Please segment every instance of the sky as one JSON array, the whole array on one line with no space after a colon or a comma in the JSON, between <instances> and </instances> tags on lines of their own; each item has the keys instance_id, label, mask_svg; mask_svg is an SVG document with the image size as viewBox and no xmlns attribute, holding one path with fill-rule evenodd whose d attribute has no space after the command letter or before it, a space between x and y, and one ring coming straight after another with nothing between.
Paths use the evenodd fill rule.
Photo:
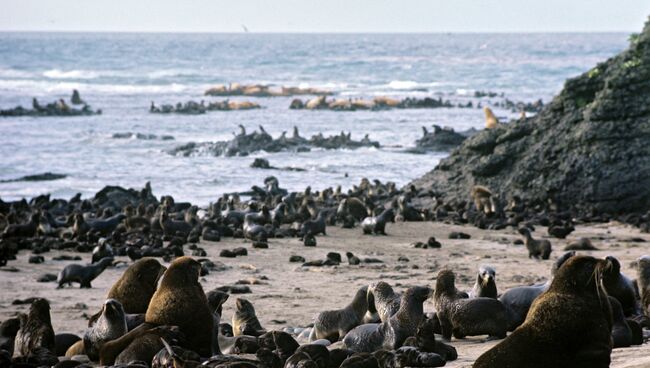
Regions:
<instances>
[{"instance_id":1,"label":"sky","mask_svg":"<svg viewBox=\"0 0 650 368\"><path fill-rule=\"evenodd\" d=\"M650 0L392 0L184 0L0 0L0 31L100 31L123 32L243 32L244 26L251 32L497 32L632 32L639 31L650 13Z\"/></svg>"}]
</instances>

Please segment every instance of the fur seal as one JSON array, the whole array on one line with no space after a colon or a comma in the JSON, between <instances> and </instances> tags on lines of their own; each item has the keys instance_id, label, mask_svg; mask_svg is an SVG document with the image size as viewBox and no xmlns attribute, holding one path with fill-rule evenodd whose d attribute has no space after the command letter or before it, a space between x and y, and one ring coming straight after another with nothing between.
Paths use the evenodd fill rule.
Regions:
<instances>
[{"instance_id":1,"label":"fur seal","mask_svg":"<svg viewBox=\"0 0 650 368\"><path fill-rule=\"evenodd\" d=\"M611 267L607 269L603 275L603 285L609 296L616 298L621 304L624 313L626 317L639 314L637 300L637 294L633 282L627 277L620 272L620 262L614 256L609 256L605 259L611 263Z\"/></svg>"},{"instance_id":2,"label":"fur seal","mask_svg":"<svg viewBox=\"0 0 650 368\"><path fill-rule=\"evenodd\" d=\"M612 312L612 338L613 348L628 347L632 345L633 339L633 333L626 319L620 302L615 298L611 296L608 296Z\"/></svg>"},{"instance_id":3,"label":"fur seal","mask_svg":"<svg viewBox=\"0 0 650 368\"><path fill-rule=\"evenodd\" d=\"M479 185L475 185L472 189L470 195L473 201L478 212L483 212L486 214L490 214L496 212L496 205L493 194L487 187Z\"/></svg>"},{"instance_id":4,"label":"fur seal","mask_svg":"<svg viewBox=\"0 0 650 368\"><path fill-rule=\"evenodd\" d=\"M637 283L640 295L641 305L642 311L645 316L650 316L650 256L645 256L639 257L638 261L637 278Z\"/></svg>"},{"instance_id":5,"label":"fur seal","mask_svg":"<svg viewBox=\"0 0 650 368\"><path fill-rule=\"evenodd\" d=\"M124 310L120 302L114 299L107 299L103 305L99 317L95 322L85 333L83 339L83 343L86 354L93 362L99 360L99 351L105 342L119 338L127 332L127 325Z\"/></svg>"},{"instance_id":6,"label":"fur seal","mask_svg":"<svg viewBox=\"0 0 650 368\"><path fill-rule=\"evenodd\" d=\"M499 119L495 116L493 112L489 107L486 106L482 109L484 110L485 120L485 125L486 129L491 129L496 128L499 123Z\"/></svg>"},{"instance_id":7,"label":"fur seal","mask_svg":"<svg viewBox=\"0 0 650 368\"><path fill-rule=\"evenodd\" d=\"M512 331L523 323L530 308L534 300L541 294L549 288L550 284L550 280L545 283L531 286L520 286L508 290L498 299L505 305L508 312L509 326L507 331ZM551 277L553 277L561 265L576 254L575 251L570 251L558 258L551 269Z\"/></svg>"},{"instance_id":8,"label":"fur seal","mask_svg":"<svg viewBox=\"0 0 650 368\"><path fill-rule=\"evenodd\" d=\"M552 250L550 241L543 239L534 239L531 234L529 229L525 227L521 227L518 231L525 239L524 241L529 253L529 258L544 259L544 260L549 259L550 254Z\"/></svg>"},{"instance_id":9,"label":"fur seal","mask_svg":"<svg viewBox=\"0 0 650 368\"><path fill-rule=\"evenodd\" d=\"M264 329L261 325L255 313L254 305L249 301L243 298L237 298L235 302L236 304L236 311L232 318L233 336L247 335L257 337L267 332Z\"/></svg>"},{"instance_id":10,"label":"fur seal","mask_svg":"<svg viewBox=\"0 0 650 368\"><path fill-rule=\"evenodd\" d=\"M492 267L488 266L480 266L478 273L476 282L472 290L469 294L469 298L482 297L486 297L496 299L497 297L497 289L495 280L496 276L496 272Z\"/></svg>"},{"instance_id":11,"label":"fur seal","mask_svg":"<svg viewBox=\"0 0 650 368\"><path fill-rule=\"evenodd\" d=\"M351 303L342 309L326 311L319 313L314 322L314 326L310 335L309 341L313 341L321 339L327 339L333 343L344 337L352 329L361 324L368 309L368 302L367 298L368 290L368 286L364 286L357 291Z\"/></svg>"},{"instance_id":12,"label":"fur seal","mask_svg":"<svg viewBox=\"0 0 650 368\"><path fill-rule=\"evenodd\" d=\"M9 352L13 353L14 349L14 343L17 333L20 328L20 318L10 318L0 323L0 350L5 350Z\"/></svg>"},{"instance_id":13,"label":"fur seal","mask_svg":"<svg viewBox=\"0 0 650 368\"><path fill-rule=\"evenodd\" d=\"M19 315L20 327L16 334L14 345L14 357L28 357L34 355L38 355L36 351L40 348L44 348L53 353L55 350L55 335L51 324L50 307L49 303L46 299L38 298L31 303L30 310L28 315L23 314Z\"/></svg>"},{"instance_id":14,"label":"fur seal","mask_svg":"<svg viewBox=\"0 0 650 368\"><path fill-rule=\"evenodd\" d=\"M303 238L306 234L316 235L321 234L326 235L326 220L327 214L325 210L321 210L317 215L316 219L312 220L308 220L303 223L300 228L300 233Z\"/></svg>"},{"instance_id":15,"label":"fur seal","mask_svg":"<svg viewBox=\"0 0 650 368\"><path fill-rule=\"evenodd\" d=\"M33 237L36 233L40 220L40 213L34 213L30 215L30 219L27 223L21 224L11 224L5 228L2 234L2 238L23 237Z\"/></svg>"},{"instance_id":16,"label":"fur seal","mask_svg":"<svg viewBox=\"0 0 650 368\"><path fill-rule=\"evenodd\" d=\"M121 303L125 313L131 314L146 313L150 301L156 290L158 281L166 270L156 259L147 257L138 260L127 268L122 275L113 285L109 291L107 297L109 299L115 299Z\"/></svg>"},{"instance_id":17,"label":"fur seal","mask_svg":"<svg viewBox=\"0 0 650 368\"><path fill-rule=\"evenodd\" d=\"M55 353L56 356L64 356L69 348L73 345L82 340L80 337L74 334L68 333L60 333L55 335L55 346L56 344Z\"/></svg>"},{"instance_id":18,"label":"fur seal","mask_svg":"<svg viewBox=\"0 0 650 368\"><path fill-rule=\"evenodd\" d=\"M184 256L174 260L164 274L159 287L151 299L145 317L145 322L156 325L169 325L178 326L182 332L186 335L188 347L194 350L202 356L211 356L212 352L219 353L218 340L212 336L216 336L213 320L213 315L202 287L198 280L201 270L201 264L190 257Z\"/></svg>"},{"instance_id":19,"label":"fur seal","mask_svg":"<svg viewBox=\"0 0 650 368\"><path fill-rule=\"evenodd\" d=\"M365 324L357 327L350 331L343 339L343 345L348 349L357 352L371 352L381 349L393 350L401 347L407 338L416 334L418 326L424 318L423 307L423 302L431 296L431 289L427 287L411 287L404 292L401 299L399 311L389 318L389 320L380 324Z\"/></svg>"},{"instance_id":20,"label":"fur seal","mask_svg":"<svg viewBox=\"0 0 650 368\"><path fill-rule=\"evenodd\" d=\"M587 256L575 256L568 259L558 270L548 290L538 297L533 303L524 323L505 339L480 356L474 363L473 368L498 367L595 367L610 367L612 321L610 304L602 283L603 272L612 265L609 261Z\"/></svg>"},{"instance_id":21,"label":"fur seal","mask_svg":"<svg viewBox=\"0 0 650 368\"><path fill-rule=\"evenodd\" d=\"M434 325L437 323L431 318L425 318L418 327L415 335L406 339L403 346L412 346L418 348L420 351L439 354L445 361L452 361L457 359L458 355L456 349L452 346L436 340L434 330Z\"/></svg>"},{"instance_id":22,"label":"fur seal","mask_svg":"<svg viewBox=\"0 0 650 368\"><path fill-rule=\"evenodd\" d=\"M363 230L363 234L387 235L385 229L386 223L390 221L394 223L395 219L394 211L391 207L383 211L380 215L372 217L366 217L363 221L361 225Z\"/></svg>"},{"instance_id":23,"label":"fur seal","mask_svg":"<svg viewBox=\"0 0 650 368\"><path fill-rule=\"evenodd\" d=\"M400 295L394 292L391 286L385 282L381 281L377 283L370 285L368 289L368 310L373 313L378 313L381 322L387 321L395 314L399 311L401 300Z\"/></svg>"},{"instance_id":24,"label":"fur seal","mask_svg":"<svg viewBox=\"0 0 650 368\"><path fill-rule=\"evenodd\" d=\"M339 204L337 211L337 216L339 219L343 219L348 216L352 216L356 221L361 221L368 216L368 211L365 204L359 199L355 197L348 198L344 198Z\"/></svg>"},{"instance_id":25,"label":"fur seal","mask_svg":"<svg viewBox=\"0 0 650 368\"><path fill-rule=\"evenodd\" d=\"M72 282L76 282L80 283L80 288L91 288L91 281L100 275L107 267L113 263L113 257L106 257L96 263L85 266L77 264L72 264L68 265L59 273L57 278L58 288L62 288L66 284L70 285Z\"/></svg>"},{"instance_id":26,"label":"fur seal","mask_svg":"<svg viewBox=\"0 0 650 368\"><path fill-rule=\"evenodd\" d=\"M478 297L470 299L459 298L458 291L455 286L455 274L450 270L442 270L437 274L436 286L434 296L434 303L439 321L441 326L442 334L445 339L450 340L452 335L458 339L462 339L466 336L489 335L489 339L498 338L505 338L508 325L508 316L505 306L499 301L492 298Z\"/></svg>"}]
</instances>

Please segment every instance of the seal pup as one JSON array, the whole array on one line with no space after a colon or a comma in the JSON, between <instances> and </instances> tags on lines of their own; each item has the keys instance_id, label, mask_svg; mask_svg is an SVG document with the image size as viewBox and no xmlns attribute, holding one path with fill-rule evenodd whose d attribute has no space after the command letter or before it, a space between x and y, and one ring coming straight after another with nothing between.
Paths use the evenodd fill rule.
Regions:
<instances>
[{"instance_id":1,"label":"seal pup","mask_svg":"<svg viewBox=\"0 0 650 368\"><path fill-rule=\"evenodd\" d=\"M367 324L361 325L353 329L344 337L343 342L344 347L355 352L372 352L380 349L395 350L402 346L407 338L415 335L417 329L424 317L423 308L423 304L431 295L432 290L427 287L411 287L404 292L401 299L399 311L391 317L387 321L380 324Z\"/></svg>"},{"instance_id":2,"label":"seal pup","mask_svg":"<svg viewBox=\"0 0 650 368\"><path fill-rule=\"evenodd\" d=\"M113 285L109 291L107 297L109 299L115 299L121 303L125 313L132 314L146 313L151 299L155 292L159 281L166 269L156 259L147 257L138 260L128 267L117 281Z\"/></svg>"},{"instance_id":3,"label":"seal pup","mask_svg":"<svg viewBox=\"0 0 650 368\"><path fill-rule=\"evenodd\" d=\"M368 289L368 310L372 313L378 313L381 322L387 321L400 310L401 299L400 295L394 292L391 286L385 282L381 281L374 284L371 284Z\"/></svg>"},{"instance_id":4,"label":"seal pup","mask_svg":"<svg viewBox=\"0 0 650 368\"><path fill-rule=\"evenodd\" d=\"M44 348L51 352L55 352L55 335L51 324L50 307L49 303L46 299L40 298L36 298L31 304L29 314L19 314L20 326L15 336L13 357L28 357L34 355L38 355L37 349Z\"/></svg>"},{"instance_id":5,"label":"seal pup","mask_svg":"<svg viewBox=\"0 0 650 368\"><path fill-rule=\"evenodd\" d=\"M485 125L486 129L491 129L496 128L499 123L499 119L495 116L493 112L489 107L486 106L482 109L484 110L485 120Z\"/></svg>"},{"instance_id":6,"label":"seal pup","mask_svg":"<svg viewBox=\"0 0 650 368\"><path fill-rule=\"evenodd\" d=\"M66 284L71 285L72 282L77 282L80 284L80 288L91 288L91 281L100 275L107 267L113 263L113 257L105 257L98 262L90 265L85 266L77 264L72 264L65 266L63 270L59 273L57 278L58 288L62 288Z\"/></svg>"},{"instance_id":7,"label":"seal pup","mask_svg":"<svg viewBox=\"0 0 650 368\"><path fill-rule=\"evenodd\" d=\"M118 338L124 335L127 331L127 324L124 310L120 302L114 299L107 299L103 305L99 317L91 327L87 329L83 337L83 344L86 355L93 361L99 360L99 352L104 343Z\"/></svg>"},{"instance_id":8,"label":"seal pup","mask_svg":"<svg viewBox=\"0 0 650 368\"><path fill-rule=\"evenodd\" d=\"M415 335L406 339L403 346L413 346L424 352L435 353L441 356L446 361L452 361L457 359L458 355L456 349L452 346L436 340L434 330L435 321L431 318L425 318L418 327Z\"/></svg>"},{"instance_id":9,"label":"seal pup","mask_svg":"<svg viewBox=\"0 0 650 368\"><path fill-rule=\"evenodd\" d=\"M547 290L552 280L548 280L546 283L532 286L523 286L515 287L506 291L499 299L505 305L508 312L509 326L507 331L512 331L523 323L530 308L534 300L545 291ZM551 279L555 274L561 265L577 253L574 251L570 251L558 258L551 268Z\"/></svg>"},{"instance_id":10,"label":"seal pup","mask_svg":"<svg viewBox=\"0 0 650 368\"><path fill-rule=\"evenodd\" d=\"M310 334L309 341L312 342L321 339L327 339L333 343L344 337L352 329L361 324L368 309L368 301L367 297L368 291L368 286L364 286L357 291L351 303L342 309L326 311L319 313L314 322L314 326Z\"/></svg>"},{"instance_id":11,"label":"seal pup","mask_svg":"<svg viewBox=\"0 0 650 368\"><path fill-rule=\"evenodd\" d=\"M193 349L202 356L211 356L213 352L219 352L218 339L213 339L214 331L213 315L202 287L198 280L201 272L201 264L190 257L184 256L175 259L164 273L159 287L152 297L145 315L145 322L154 325L165 325L178 326L187 338L187 347Z\"/></svg>"},{"instance_id":12,"label":"seal pup","mask_svg":"<svg viewBox=\"0 0 650 368\"><path fill-rule=\"evenodd\" d=\"M518 232L525 237L524 238L525 245L528 250L529 254L529 258L543 259L545 260L549 259L550 254L552 250L550 241L543 239L534 239L531 234L529 228L523 227L518 230Z\"/></svg>"},{"instance_id":13,"label":"seal pup","mask_svg":"<svg viewBox=\"0 0 650 368\"><path fill-rule=\"evenodd\" d=\"M391 207L383 211L380 215L371 217L366 217L361 224L363 230L363 234L387 235L385 229L386 223L390 221L394 223L395 219L394 211Z\"/></svg>"},{"instance_id":14,"label":"seal pup","mask_svg":"<svg viewBox=\"0 0 650 368\"><path fill-rule=\"evenodd\" d=\"M234 336L246 335L257 337L267 332L264 329L261 325L255 313L254 305L249 301L243 298L237 298L235 303L237 308L233 316L232 321L233 332Z\"/></svg>"},{"instance_id":15,"label":"seal pup","mask_svg":"<svg viewBox=\"0 0 650 368\"><path fill-rule=\"evenodd\" d=\"M450 340L452 335L458 339L462 339L466 336L489 335L489 339L502 338L506 336L508 324L508 317L506 307L499 301L492 298L479 297L468 299L459 298L458 291L455 286L455 274L450 270L441 270L437 276L434 298L434 303L444 339Z\"/></svg>"},{"instance_id":16,"label":"seal pup","mask_svg":"<svg viewBox=\"0 0 650 368\"><path fill-rule=\"evenodd\" d=\"M470 291L469 296L470 298L481 297L486 297L496 299L497 297L497 289L495 280L496 276L496 271L492 267L483 265L485 266L480 266L477 277L477 279L472 290Z\"/></svg>"},{"instance_id":17,"label":"seal pup","mask_svg":"<svg viewBox=\"0 0 650 368\"><path fill-rule=\"evenodd\" d=\"M639 314L637 299L637 293L634 285L632 281L620 272L620 262L614 256L607 256L606 259L611 263L611 267L607 269L603 275L603 285L609 296L616 298L621 304L624 313L626 317Z\"/></svg>"},{"instance_id":18,"label":"seal pup","mask_svg":"<svg viewBox=\"0 0 650 368\"><path fill-rule=\"evenodd\" d=\"M643 314L650 317L650 256L645 255L638 259L637 278L637 283L640 295L641 306Z\"/></svg>"},{"instance_id":19,"label":"seal pup","mask_svg":"<svg viewBox=\"0 0 650 368\"><path fill-rule=\"evenodd\" d=\"M569 258L558 270L548 290L538 297L533 303L524 323L504 340L481 355L474 363L473 368L500 367L568 367L609 367L611 350L612 314L607 294L602 284L603 271L612 266L610 261L582 255Z\"/></svg>"}]
</instances>

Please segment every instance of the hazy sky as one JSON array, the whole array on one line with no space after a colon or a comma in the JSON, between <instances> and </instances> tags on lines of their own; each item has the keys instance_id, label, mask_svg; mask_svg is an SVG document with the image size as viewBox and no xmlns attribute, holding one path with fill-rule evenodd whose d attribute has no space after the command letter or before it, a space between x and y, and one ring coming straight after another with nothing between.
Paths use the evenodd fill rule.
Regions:
<instances>
[{"instance_id":1,"label":"hazy sky","mask_svg":"<svg viewBox=\"0 0 650 368\"><path fill-rule=\"evenodd\" d=\"M318 0L84 0L0 0L0 30L115 31L212 32L241 32L243 24L252 32L460 32L621 31L639 31L650 12L650 0L402 0Z\"/></svg>"}]
</instances>

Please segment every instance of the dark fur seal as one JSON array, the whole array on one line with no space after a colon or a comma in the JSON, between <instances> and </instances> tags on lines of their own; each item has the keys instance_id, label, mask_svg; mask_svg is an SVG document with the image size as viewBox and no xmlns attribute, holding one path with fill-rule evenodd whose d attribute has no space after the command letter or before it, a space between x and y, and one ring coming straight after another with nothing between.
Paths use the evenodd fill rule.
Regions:
<instances>
[{"instance_id":1,"label":"dark fur seal","mask_svg":"<svg viewBox=\"0 0 650 368\"><path fill-rule=\"evenodd\" d=\"M2 234L2 238L23 237L32 237L35 235L39 225L40 217L39 213L34 213L30 215L30 219L27 223L21 224L11 224L5 228Z\"/></svg>"},{"instance_id":2,"label":"dark fur seal","mask_svg":"<svg viewBox=\"0 0 650 368\"><path fill-rule=\"evenodd\" d=\"M364 286L357 291L351 303L342 309L321 312L316 318L310 337L310 341L322 339L326 339L334 343L346 335L351 330L362 323L365 315L368 309L368 301L367 299L368 287Z\"/></svg>"},{"instance_id":3,"label":"dark fur seal","mask_svg":"<svg viewBox=\"0 0 650 368\"><path fill-rule=\"evenodd\" d=\"M388 321L393 315L399 311L401 300L400 295L394 292L391 286L385 282L381 281L368 287L368 310L373 313L377 313L382 323L383 322Z\"/></svg>"},{"instance_id":4,"label":"dark fur seal","mask_svg":"<svg viewBox=\"0 0 650 368\"><path fill-rule=\"evenodd\" d=\"M321 210L316 218L312 220L308 220L303 223L300 228L300 235L303 237L308 234L315 235L321 234L326 235L326 223L327 211Z\"/></svg>"},{"instance_id":5,"label":"dark fur seal","mask_svg":"<svg viewBox=\"0 0 650 368\"><path fill-rule=\"evenodd\" d=\"M0 323L0 350L5 350L9 352L13 353L14 349L14 343L17 333L20 328L20 318L10 318Z\"/></svg>"},{"instance_id":6,"label":"dark fur seal","mask_svg":"<svg viewBox=\"0 0 650 368\"><path fill-rule=\"evenodd\" d=\"M645 316L650 316L650 256L643 256L638 259L637 279L637 283L640 295L641 305L642 311Z\"/></svg>"},{"instance_id":7,"label":"dark fur seal","mask_svg":"<svg viewBox=\"0 0 650 368\"><path fill-rule=\"evenodd\" d=\"M99 352L104 343L118 338L124 335L127 331L127 326L124 309L120 303L114 299L107 299L103 305L99 317L95 322L85 333L83 339L84 349L88 358L96 362L99 358Z\"/></svg>"},{"instance_id":8,"label":"dark fur seal","mask_svg":"<svg viewBox=\"0 0 650 368\"><path fill-rule=\"evenodd\" d=\"M466 336L488 335L492 338L505 338L508 325L507 311L504 305L496 299L480 297L469 299L462 299L458 297L458 291L455 286L455 274L450 270L443 270L438 273L434 298L434 304L441 327L443 338L450 340L452 335L458 339L462 339Z\"/></svg>"},{"instance_id":9,"label":"dark fur seal","mask_svg":"<svg viewBox=\"0 0 650 368\"><path fill-rule=\"evenodd\" d=\"M198 280L201 270L201 264L190 257L183 256L174 260L164 274L159 287L153 295L146 313L145 322L156 325L169 325L178 326L187 338L187 347L193 349L202 356L211 356L213 352L219 352L218 341L214 330L213 315L204 292Z\"/></svg>"},{"instance_id":10,"label":"dark fur seal","mask_svg":"<svg viewBox=\"0 0 650 368\"><path fill-rule=\"evenodd\" d=\"M506 291L499 299L504 305L508 311L509 326L507 331L512 331L523 323L530 308L534 300L550 287L550 280L545 283L531 286L522 286L513 288ZM551 269L551 277L555 275L560 266L571 257L575 256L575 251L570 251L558 258Z\"/></svg>"},{"instance_id":11,"label":"dark fur seal","mask_svg":"<svg viewBox=\"0 0 650 368\"><path fill-rule=\"evenodd\" d=\"M624 314L627 317L639 314L636 291L633 283L630 279L620 272L620 262L615 257L609 256L605 258L611 263L612 267L608 268L603 275L603 285L609 296L616 298L621 304Z\"/></svg>"},{"instance_id":12,"label":"dark fur seal","mask_svg":"<svg viewBox=\"0 0 650 368\"><path fill-rule=\"evenodd\" d=\"M632 346L633 340L633 335L632 330L628 324L627 320L625 318L621 304L617 299L611 296L608 296L612 312L612 348L627 347Z\"/></svg>"},{"instance_id":13,"label":"dark fur seal","mask_svg":"<svg viewBox=\"0 0 650 368\"><path fill-rule=\"evenodd\" d=\"M43 347L53 353L55 350L55 335L52 327L50 313L50 306L47 300L42 298L37 298L32 302L28 316L23 314L19 315L20 327L16 334L14 345L14 357L28 357L33 355L37 355L36 350Z\"/></svg>"},{"instance_id":14,"label":"dark fur seal","mask_svg":"<svg viewBox=\"0 0 650 368\"><path fill-rule=\"evenodd\" d=\"M381 349L393 350L401 347L406 339L416 334L418 326L424 318L423 309L423 302L431 296L431 289L427 287L410 287L402 296L399 311L395 314L387 321L380 324L366 324L359 326L352 330L344 337L343 342L344 346L348 349L357 352L371 352Z\"/></svg>"},{"instance_id":15,"label":"dark fur seal","mask_svg":"<svg viewBox=\"0 0 650 368\"><path fill-rule=\"evenodd\" d=\"M552 250L550 241L543 239L534 239L531 234L529 228L523 227L518 230L520 234L524 236L525 240L524 241L529 253L529 258L544 259L544 260L549 259L550 254Z\"/></svg>"},{"instance_id":16,"label":"dark fur seal","mask_svg":"<svg viewBox=\"0 0 650 368\"><path fill-rule=\"evenodd\" d=\"M80 337L74 334L70 333L59 333L55 335L55 356L64 356L69 348L77 342L81 341Z\"/></svg>"},{"instance_id":17,"label":"dark fur seal","mask_svg":"<svg viewBox=\"0 0 650 368\"><path fill-rule=\"evenodd\" d=\"M361 221L368 216L368 211L364 203L360 199L353 197L348 198L344 198L339 204L337 211L337 216L340 220L350 216L357 221Z\"/></svg>"},{"instance_id":18,"label":"dark fur seal","mask_svg":"<svg viewBox=\"0 0 650 368\"><path fill-rule=\"evenodd\" d=\"M390 221L394 223L395 219L394 211L391 207L383 211L380 215L372 217L366 217L361 224L364 234L387 235L385 231L386 223Z\"/></svg>"},{"instance_id":19,"label":"dark fur seal","mask_svg":"<svg viewBox=\"0 0 650 368\"><path fill-rule=\"evenodd\" d=\"M125 313L133 314L146 313L150 301L156 290L158 281L166 269L155 258L142 258L129 266L111 288L106 298L118 300L123 306Z\"/></svg>"},{"instance_id":20,"label":"dark fur seal","mask_svg":"<svg viewBox=\"0 0 650 368\"><path fill-rule=\"evenodd\" d=\"M496 271L492 267L488 266L481 266L479 269L476 282L472 290L469 294L470 298L480 297L497 298L497 289L495 280L496 276Z\"/></svg>"},{"instance_id":21,"label":"dark fur seal","mask_svg":"<svg viewBox=\"0 0 650 368\"><path fill-rule=\"evenodd\" d=\"M586 256L575 256L567 260L558 270L548 290L538 297L532 305L525 322L504 340L480 356L474 364L474 368L497 367L568 367L609 367L611 350L612 314L607 294L602 285L602 276L604 271L612 266L610 261Z\"/></svg>"},{"instance_id":22,"label":"dark fur seal","mask_svg":"<svg viewBox=\"0 0 650 368\"><path fill-rule=\"evenodd\" d=\"M241 298L236 298L236 310L232 320L232 324L234 336L246 335L253 336L260 336L266 332L260 323L255 313L254 305L248 300Z\"/></svg>"},{"instance_id":23,"label":"dark fur seal","mask_svg":"<svg viewBox=\"0 0 650 368\"><path fill-rule=\"evenodd\" d=\"M77 264L71 264L66 266L59 274L57 278L58 288L62 288L66 284L70 285L72 282L76 282L80 283L80 288L91 288L91 281L97 277L113 262L113 258L107 257L94 264L85 266Z\"/></svg>"},{"instance_id":24,"label":"dark fur seal","mask_svg":"<svg viewBox=\"0 0 650 368\"><path fill-rule=\"evenodd\" d=\"M432 318L426 318L420 323L414 336L405 339L404 346L412 346L418 348L420 351L439 354L445 361L452 361L457 359L458 355L456 349L452 346L435 339L434 326L436 323Z\"/></svg>"}]
</instances>

